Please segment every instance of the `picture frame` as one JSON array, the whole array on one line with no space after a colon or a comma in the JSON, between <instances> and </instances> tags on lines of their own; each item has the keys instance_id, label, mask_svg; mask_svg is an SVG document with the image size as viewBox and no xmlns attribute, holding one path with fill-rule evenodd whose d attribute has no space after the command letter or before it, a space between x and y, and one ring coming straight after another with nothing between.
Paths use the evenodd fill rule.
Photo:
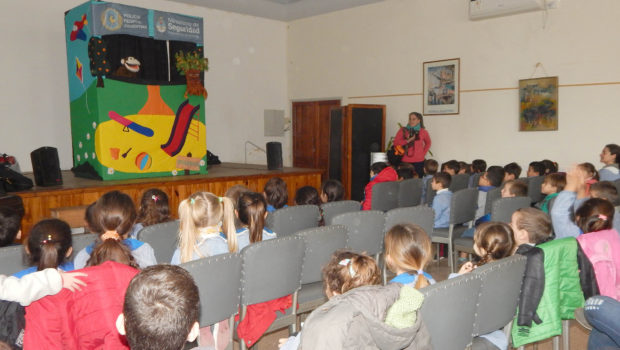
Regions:
<instances>
[{"instance_id":1,"label":"picture frame","mask_svg":"<svg viewBox=\"0 0 620 350\"><path fill-rule=\"evenodd\" d=\"M558 130L558 83L559 79L556 75L555 77L550 77L527 79L519 80L519 131L553 131Z\"/></svg>"},{"instance_id":2,"label":"picture frame","mask_svg":"<svg viewBox=\"0 0 620 350\"><path fill-rule=\"evenodd\" d=\"M444 115L459 114L460 102L460 58L449 59L425 62L423 64L423 115Z\"/></svg>"}]
</instances>

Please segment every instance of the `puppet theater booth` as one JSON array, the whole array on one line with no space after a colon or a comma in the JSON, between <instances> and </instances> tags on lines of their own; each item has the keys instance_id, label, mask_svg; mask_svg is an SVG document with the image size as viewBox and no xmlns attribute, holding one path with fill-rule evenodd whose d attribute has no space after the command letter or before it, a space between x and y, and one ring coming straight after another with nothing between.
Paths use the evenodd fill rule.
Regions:
<instances>
[{"instance_id":1,"label":"puppet theater booth","mask_svg":"<svg viewBox=\"0 0 620 350\"><path fill-rule=\"evenodd\" d=\"M91 1L65 12L65 26L74 170L76 176L113 180L207 173L206 162L205 90L203 84L207 63L203 53L203 18L187 16L112 3Z\"/></svg>"}]
</instances>

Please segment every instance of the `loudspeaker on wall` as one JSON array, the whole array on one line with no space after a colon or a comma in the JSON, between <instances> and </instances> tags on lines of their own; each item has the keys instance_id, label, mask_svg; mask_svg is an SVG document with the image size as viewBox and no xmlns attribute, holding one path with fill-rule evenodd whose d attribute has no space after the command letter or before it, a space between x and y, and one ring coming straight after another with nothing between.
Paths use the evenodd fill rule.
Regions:
<instances>
[{"instance_id":1,"label":"loudspeaker on wall","mask_svg":"<svg viewBox=\"0 0 620 350\"><path fill-rule=\"evenodd\" d=\"M53 147L41 147L31 152L31 158L33 171L36 185L39 186L50 186L61 185L63 182L59 162L57 149Z\"/></svg>"},{"instance_id":2,"label":"loudspeaker on wall","mask_svg":"<svg viewBox=\"0 0 620 350\"><path fill-rule=\"evenodd\" d=\"M268 142L266 145L267 161L267 165L269 170L278 170L283 168L282 149L282 144L279 142Z\"/></svg>"}]
</instances>

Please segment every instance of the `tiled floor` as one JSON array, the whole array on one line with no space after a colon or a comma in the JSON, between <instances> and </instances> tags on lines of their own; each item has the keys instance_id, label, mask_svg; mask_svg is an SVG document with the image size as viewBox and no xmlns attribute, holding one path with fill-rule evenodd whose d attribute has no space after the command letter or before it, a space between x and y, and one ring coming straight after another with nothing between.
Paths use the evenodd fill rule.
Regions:
<instances>
[{"instance_id":1,"label":"tiled floor","mask_svg":"<svg viewBox=\"0 0 620 350\"><path fill-rule=\"evenodd\" d=\"M583 350L587 349L587 344L588 332L575 321L571 319L570 324L570 349L575 350ZM278 339L287 337L289 333L285 330L281 330L264 336L256 345L255 350L269 350L278 349ZM431 263L427 268L427 272L431 274L436 281L441 281L446 279L449 274L449 269L447 260L443 259L438 263ZM537 350L552 350L552 343L551 339L538 343ZM533 350L534 346L530 345L525 347L526 350ZM238 344L235 344L235 349L238 349ZM435 349L438 350L444 350L442 349Z\"/></svg>"}]
</instances>

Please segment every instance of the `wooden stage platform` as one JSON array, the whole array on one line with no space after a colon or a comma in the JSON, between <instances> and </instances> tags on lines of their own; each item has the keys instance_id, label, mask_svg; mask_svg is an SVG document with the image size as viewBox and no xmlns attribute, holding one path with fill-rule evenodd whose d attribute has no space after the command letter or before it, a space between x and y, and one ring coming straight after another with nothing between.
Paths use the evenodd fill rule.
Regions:
<instances>
[{"instance_id":1,"label":"wooden stage platform","mask_svg":"<svg viewBox=\"0 0 620 350\"><path fill-rule=\"evenodd\" d=\"M118 190L126 193L133 198L137 206L144 190L151 188L159 188L168 194L172 214L177 218L177 209L180 202L196 191L207 191L222 196L230 186L237 184L242 184L255 191L261 192L266 182L272 177L276 176L281 178L288 184L289 200L291 205L297 188L308 185L319 188L325 171L321 169L291 168L285 168L281 170L268 170L266 166L260 165L229 163L223 163L219 165L212 165L208 167L208 175L183 175L167 177L134 179L119 181L103 181L80 178L75 177L71 171L62 171L63 185L48 187L36 187L27 191L11 193L19 195L23 199L25 210L25 215L22 221L22 229L26 237L32 226L41 219L50 217L52 209L87 205L97 200L100 196L109 191ZM33 174L24 174L32 178Z\"/></svg>"}]
</instances>

